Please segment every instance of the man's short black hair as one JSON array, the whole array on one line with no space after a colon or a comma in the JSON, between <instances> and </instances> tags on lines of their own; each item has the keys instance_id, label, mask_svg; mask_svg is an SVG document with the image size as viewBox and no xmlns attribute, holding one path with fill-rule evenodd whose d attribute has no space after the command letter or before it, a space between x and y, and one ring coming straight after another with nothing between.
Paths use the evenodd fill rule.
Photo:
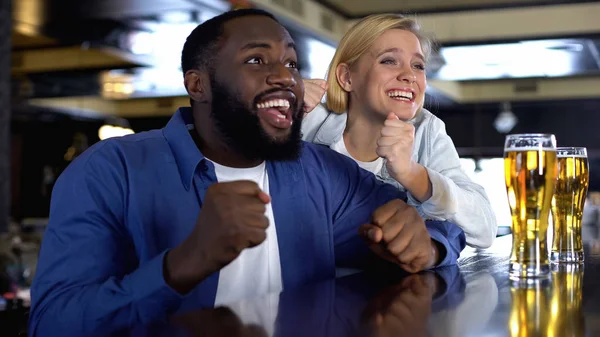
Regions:
<instances>
[{"instance_id":1,"label":"man's short black hair","mask_svg":"<svg viewBox=\"0 0 600 337\"><path fill-rule=\"evenodd\" d=\"M182 51L181 65L184 76L188 70L193 69L206 70L210 68L213 57L218 53L217 44L223 33L224 24L233 19L248 16L266 16L279 23L279 21L271 14L265 11L258 9L240 9L229 11L210 19L197 26L187 38Z\"/></svg>"}]
</instances>

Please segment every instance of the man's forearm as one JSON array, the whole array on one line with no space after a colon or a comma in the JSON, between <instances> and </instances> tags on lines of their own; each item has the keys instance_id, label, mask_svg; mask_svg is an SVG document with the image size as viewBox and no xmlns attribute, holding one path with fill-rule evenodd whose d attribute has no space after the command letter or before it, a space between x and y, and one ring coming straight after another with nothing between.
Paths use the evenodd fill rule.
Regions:
<instances>
[{"instance_id":1,"label":"man's forearm","mask_svg":"<svg viewBox=\"0 0 600 337\"><path fill-rule=\"evenodd\" d=\"M179 246L174 248L166 253L163 270L165 282L173 289L182 295L189 293L192 289L211 274L213 268L208 267L208 259L207 254L189 251L184 243Z\"/></svg>"},{"instance_id":2,"label":"man's forearm","mask_svg":"<svg viewBox=\"0 0 600 337\"><path fill-rule=\"evenodd\" d=\"M32 305L29 323L30 336L43 336L52 331L61 331L62 336L76 336L115 331L120 328L142 324L169 314L176 310L183 298L165 283L163 277L163 268L164 254L160 254L123 277L110 276L104 282L89 283L77 278L78 274L68 275L63 266L55 270L44 268L40 271L41 282L34 283L32 290Z\"/></svg>"}]
</instances>

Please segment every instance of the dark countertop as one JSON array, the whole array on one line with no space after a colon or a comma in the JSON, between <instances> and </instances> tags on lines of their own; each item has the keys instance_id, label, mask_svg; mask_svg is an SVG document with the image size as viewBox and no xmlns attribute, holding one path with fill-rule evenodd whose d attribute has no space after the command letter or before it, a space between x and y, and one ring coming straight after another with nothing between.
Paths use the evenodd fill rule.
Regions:
<instances>
[{"instance_id":1,"label":"dark countertop","mask_svg":"<svg viewBox=\"0 0 600 337\"><path fill-rule=\"evenodd\" d=\"M169 321L123 331L115 336L260 336L306 336L310 337L361 336L539 336L600 336L600 255L587 254L583 268L563 268L553 271L550 281L519 286L508 280L508 260L512 239L509 235L497 238L493 246L487 250L466 249L461 256L458 266L415 275L400 273L359 273L269 296L247 300L228 307L200 310L173 317Z\"/></svg>"}]
</instances>

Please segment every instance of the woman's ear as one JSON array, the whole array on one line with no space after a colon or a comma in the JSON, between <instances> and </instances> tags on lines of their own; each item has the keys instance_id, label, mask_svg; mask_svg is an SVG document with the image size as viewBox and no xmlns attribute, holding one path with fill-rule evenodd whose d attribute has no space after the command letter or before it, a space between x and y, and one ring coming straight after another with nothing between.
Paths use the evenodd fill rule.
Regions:
<instances>
[{"instance_id":1,"label":"woman's ear","mask_svg":"<svg viewBox=\"0 0 600 337\"><path fill-rule=\"evenodd\" d=\"M352 84L350 70L347 64L343 63L341 63L337 66L336 71L336 77L339 84L342 88L344 91L348 92L352 91Z\"/></svg>"}]
</instances>

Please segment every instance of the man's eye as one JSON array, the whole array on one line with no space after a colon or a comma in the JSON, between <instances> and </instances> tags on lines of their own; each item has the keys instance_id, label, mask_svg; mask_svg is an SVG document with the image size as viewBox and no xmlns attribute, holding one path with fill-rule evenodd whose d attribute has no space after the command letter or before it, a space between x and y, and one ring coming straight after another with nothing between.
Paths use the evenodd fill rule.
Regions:
<instances>
[{"instance_id":1,"label":"man's eye","mask_svg":"<svg viewBox=\"0 0 600 337\"><path fill-rule=\"evenodd\" d=\"M263 58L257 57L252 57L245 62L248 64L262 64L264 63L262 59Z\"/></svg>"}]
</instances>

